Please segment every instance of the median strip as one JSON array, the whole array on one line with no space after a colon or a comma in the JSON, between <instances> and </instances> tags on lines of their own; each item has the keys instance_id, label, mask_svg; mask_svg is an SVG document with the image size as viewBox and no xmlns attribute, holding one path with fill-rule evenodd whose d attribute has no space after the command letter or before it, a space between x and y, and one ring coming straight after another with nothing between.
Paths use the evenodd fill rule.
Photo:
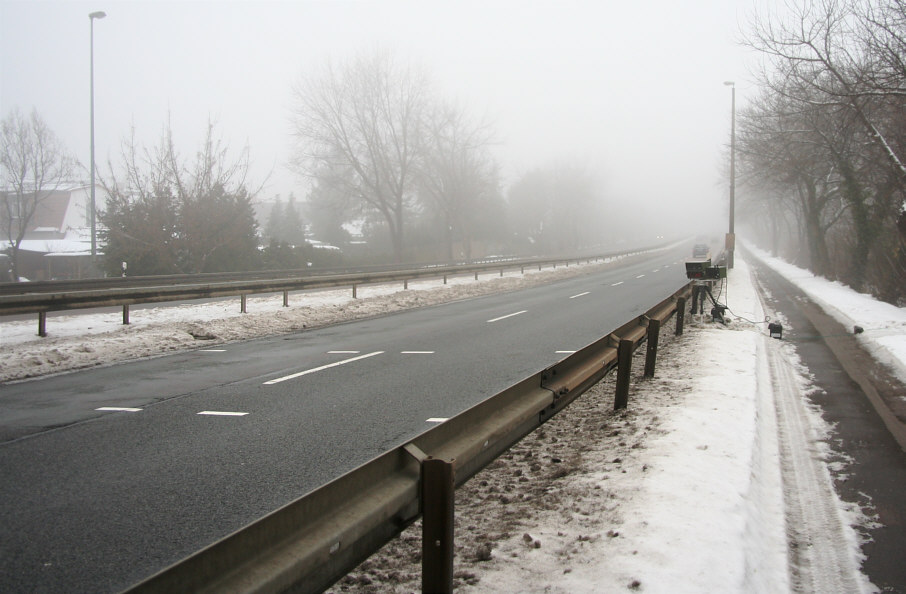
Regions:
<instances>
[{"instance_id":1,"label":"median strip","mask_svg":"<svg viewBox=\"0 0 906 594\"><path fill-rule=\"evenodd\" d=\"M382 351L377 351L371 353L343 360L293 374L267 381L262 385L271 385L306 375L324 370L378 355L385 353Z\"/></svg>"}]
</instances>

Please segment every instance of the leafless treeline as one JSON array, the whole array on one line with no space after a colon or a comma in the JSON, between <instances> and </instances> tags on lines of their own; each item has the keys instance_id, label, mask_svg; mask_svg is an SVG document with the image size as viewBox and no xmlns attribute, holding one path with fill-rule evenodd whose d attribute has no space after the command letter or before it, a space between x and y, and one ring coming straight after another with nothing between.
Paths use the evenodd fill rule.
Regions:
<instances>
[{"instance_id":1,"label":"leafless treeline","mask_svg":"<svg viewBox=\"0 0 906 594\"><path fill-rule=\"evenodd\" d=\"M508 204L503 197L499 167L491 152L497 139L489 121L473 117L465 108L440 98L424 69L398 58L393 52L377 49L341 63L330 62L294 87L293 133L296 140L295 165L298 171L311 179L314 189L309 197L309 207L334 212L333 221L359 217L367 219L376 237L387 235L394 260L414 258L413 250L431 243L444 246L437 254L448 259L472 257L473 240L492 242L504 249L574 249L589 239L579 232L592 218L589 211L571 209L577 184L583 199L595 190L588 175L581 174L537 196L544 204L526 204L532 198L511 188ZM561 180L558 172L540 169L526 175L557 183ZM536 219L521 225L523 208L534 207Z\"/></svg>"},{"instance_id":2,"label":"leafless treeline","mask_svg":"<svg viewBox=\"0 0 906 594\"><path fill-rule=\"evenodd\" d=\"M811 268L816 274L843 281L858 290L869 291L892 303L906 299L906 79L906 0L821 0L814 2L799 1L785 13L756 16L745 41L765 57L759 79L760 92L740 114L737 148L744 193L740 216L762 232L775 251Z\"/></svg>"}]
</instances>

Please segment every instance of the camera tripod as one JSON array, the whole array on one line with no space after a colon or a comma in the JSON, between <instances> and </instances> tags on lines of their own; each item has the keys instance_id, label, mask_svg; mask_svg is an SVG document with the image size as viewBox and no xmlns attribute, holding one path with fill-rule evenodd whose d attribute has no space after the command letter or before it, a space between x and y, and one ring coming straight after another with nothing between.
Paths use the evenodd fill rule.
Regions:
<instances>
[{"instance_id":1,"label":"camera tripod","mask_svg":"<svg viewBox=\"0 0 906 594\"><path fill-rule=\"evenodd\" d=\"M690 314L702 316L703 314L705 298L709 298L713 306L711 310L712 321L726 324L724 317L724 313L727 307L718 303L712 292L712 285L717 281L709 280L693 280L691 308Z\"/></svg>"}]
</instances>

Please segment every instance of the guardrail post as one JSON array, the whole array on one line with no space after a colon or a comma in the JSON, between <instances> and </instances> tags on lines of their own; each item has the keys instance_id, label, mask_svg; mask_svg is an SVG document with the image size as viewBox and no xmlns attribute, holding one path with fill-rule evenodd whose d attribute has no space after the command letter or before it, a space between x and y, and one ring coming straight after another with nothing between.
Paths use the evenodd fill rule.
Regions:
<instances>
[{"instance_id":1,"label":"guardrail post","mask_svg":"<svg viewBox=\"0 0 906 594\"><path fill-rule=\"evenodd\" d=\"M247 298L246 294L241 294L240 299L241 297L241 313L245 314L246 312L247 314Z\"/></svg>"},{"instance_id":2,"label":"guardrail post","mask_svg":"<svg viewBox=\"0 0 906 594\"><path fill-rule=\"evenodd\" d=\"M352 297L353 299L357 299L357 286L354 282L352 286Z\"/></svg>"},{"instance_id":3,"label":"guardrail post","mask_svg":"<svg viewBox=\"0 0 906 594\"><path fill-rule=\"evenodd\" d=\"M123 321L123 325L129 325L130 323L130 317L129 319L130 311L130 307L128 304L124 304L123 307L123 318L122 316Z\"/></svg>"},{"instance_id":4,"label":"guardrail post","mask_svg":"<svg viewBox=\"0 0 906 594\"><path fill-rule=\"evenodd\" d=\"M404 279L404 290L408 290L408 279Z\"/></svg>"},{"instance_id":5,"label":"guardrail post","mask_svg":"<svg viewBox=\"0 0 906 594\"><path fill-rule=\"evenodd\" d=\"M283 307L288 307L289 305L289 291L283 291Z\"/></svg>"},{"instance_id":6,"label":"guardrail post","mask_svg":"<svg viewBox=\"0 0 906 594\"><path fill-rule=\"evenodd\" d=\"M448 275L446 274L444 274L443 279L443 284L446 285L448 284Z\"/></svg>"},{"instance_id":7,"label":"guardrail post","mask_svg":"<svg viewBox=\"0 0 906 594\"><path fill-rule=\"evenodd\" d=\"M650 319L648 325L647 337L646 358L644 376L648 378L654 377L660 328L661 322L657 319Z\"/></svg>"},{"instance_id":8,"label":"guardrail post","mask_svg":"<svg viewBox=\"0 0 906 594\"><path fill-rule=\"evenodd\" d=\"M452 462L429 457L421 463L422 487L423 526L422 535L422 592L427 593L453 593L454 521L454 471Z\"/></svg>"},{"instance_id":9,"label":"guardrail post","mask_svg":"<svg viewBox=\"0 0 906 594\"><path fill-rule=\"evenodd\" d=\"M618 368L614 409L619 410L627 407L633 349L633 341L625 339L620 339L618 349Z\"/></svg>"},{"instance_id":10,"label":"guardrail post","mask_svg":"<svg viewBox=\"0 0 906 594\"><path fill-rule=\"evenodd\" d=\"M477 281L479 280L479 274L477 270L474 275L474 280Z\"/></svg>"},{"instance_id":11,"label":"guardrail post","mask_svg":"<svg viewBox=\"0 0 906 594\"><path fill-rule=\"evenodd\" d=\"M46 312L38 312L38 336L42 337L46 337Z\"/></svg>"},{"instance_id":12,"label":"guardrail post","mask_svg":"<svg viewBox=\"0 0 906 594\"><path fill-rule=\"evenodd\" d=\"M684 317L685 314L686 300L685 297L680 297L677 299L676 322L676 326L675 335L680 337L683 333Z\"/></svg>"}]
</instances>

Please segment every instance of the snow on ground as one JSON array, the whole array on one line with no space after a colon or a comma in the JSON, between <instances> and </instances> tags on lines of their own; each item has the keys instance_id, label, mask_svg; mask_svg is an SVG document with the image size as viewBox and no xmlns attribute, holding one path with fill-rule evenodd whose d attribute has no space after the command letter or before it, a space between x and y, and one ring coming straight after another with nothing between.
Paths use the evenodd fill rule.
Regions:
<instances>
[{"instance_id":1,"label":"snow on ground","mask_svg":"<svg viewBox=\"0 0 906 594\"><path fill-rule=\"evenodd\" d=\"M693 318L682 338L663 331L655 379L642 380L643 348L636 356L628 410L613 412L614 379L611 375L457 491L455 582L461 592L544 592L567 593L636 591L666 593L870 592L876 590L858 570L861 559L858 525L868 522L859 509L836 498L827 466L829 429L805 398L811 385L792 345L767 337L764 324L751 324L738 318L724 326ZM333 592L406 592L419 590L419 525L415 525L333 587ZM755 321L766 318L745 261L738 257L727 291L735 314Z\"/></svg>"},{"instance_id":2,"label":"snow on ground","mask_svg":"<svg viewBox=\"0 0 906 594\"><path fill-rule=\"evenodd\" d=\"M746 247L761 261L795 284L823 309L849 330L859 325L865 331L857 336L863 346L877 359L892 368L901 380L906 382L906 308L878 301L870 295L857 292L839 282L827 280L808 271L771 256L763 250L747 245Z\"/></svg>"}]
</instances>

